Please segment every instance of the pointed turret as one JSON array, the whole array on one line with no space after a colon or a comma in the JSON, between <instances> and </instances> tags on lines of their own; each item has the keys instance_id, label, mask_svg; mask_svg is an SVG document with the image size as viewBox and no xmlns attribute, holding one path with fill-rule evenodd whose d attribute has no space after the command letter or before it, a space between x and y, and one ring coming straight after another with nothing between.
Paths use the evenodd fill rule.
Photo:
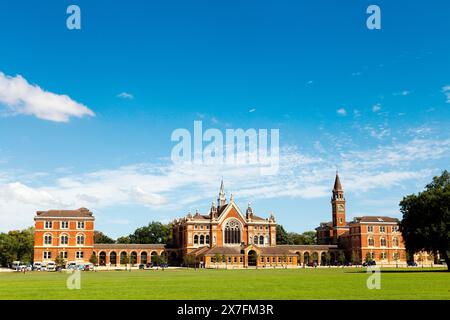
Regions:
<instances>
[{"instance_id":1,"label":"pointed turret","mask_svg":"<svg viewBox=\"0 0 450 320\"><path fill-rule=\"evenodd\" d=\"M253 217L253 210L251 206L251 204L249 201L248 206L246 213L246 216L247 220L251 220Z\"/></svg>"},{"instance_id":2,"label":"pointed turret","mask_svg":"<svg viewBox=\"0 0 450 320\"><path fill-rule=\"evenodd\" d=\"M336 171L336 175L333 191L343 191L343 190L340 179L338 172L339 171Z\"/></svg>"},{"instance_id":3,"label":"pointed turret","mask_svg":"<svg viewBox=\"0 0 450 320\"><path fill-rule=\"evenodd\" d=\"M218 209L219 209L225 205L226 205L226 199L225 195L223 179L222 178L219 192L218 203Z\"/></svg>"}]
</instances>

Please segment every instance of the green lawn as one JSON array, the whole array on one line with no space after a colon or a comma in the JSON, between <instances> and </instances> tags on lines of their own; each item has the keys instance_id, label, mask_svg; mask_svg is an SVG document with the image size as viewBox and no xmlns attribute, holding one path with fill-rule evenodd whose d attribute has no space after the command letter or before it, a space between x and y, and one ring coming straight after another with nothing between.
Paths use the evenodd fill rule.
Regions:
<instances>
[{"instance_id":1,"label":"green lawn","mask_svg":"<svg viewBox=\"0 0 450 320\"><path fill-rule=\"evenodd\" d=\"M66 285L67 273L36 272L24 274L18 273L0 273L0 299L450 299L450 272L433 269L402 270L388 269L381 272L381 290L367 290L366 281L368 277L364 269L351 269L317 268L319 269L235 270L189 270L179 269L173 270L125 271L81 272L81 290L67 290Z\"/></svg>"}]
</instances>

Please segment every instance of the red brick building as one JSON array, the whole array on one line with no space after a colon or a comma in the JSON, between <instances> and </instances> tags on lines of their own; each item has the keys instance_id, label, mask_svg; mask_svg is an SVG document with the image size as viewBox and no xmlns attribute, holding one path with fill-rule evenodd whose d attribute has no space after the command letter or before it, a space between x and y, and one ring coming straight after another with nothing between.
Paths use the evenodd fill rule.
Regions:
<instances>
[{"instance_id":1,"label":"red brick building","mask_svg":"<svg viewBox=\"0 0 450 320\"><path fill-rule=\"evenodd\" d=\"M94 216L87 208L81 208L77 210L60 210L38 211L35 217L35 232L34 261L46 262L47 261L54 261L59 254L65 261L76 261L81 262L89 260L93 252L94 242Z\"/></svg>"},{"instance_id":2,"label":"red brick building","mask_svg":"<svg viewBox=\"0 0 450 320\"><path fill-rule=\"evenodd\" d=\"M399 230L399 219L383 216L368 216L356 217L350 222L346 222L346 201L344 195L344 191L338 174L336 174L335 183L333 188L331 201L332 211L332 221L322 223L316 228L318 244L336 244L346 252L347 261L362 262L369 256L378 264L405 264L407 260L406 252L401 232Z\"/></svg>"}]
</instances>

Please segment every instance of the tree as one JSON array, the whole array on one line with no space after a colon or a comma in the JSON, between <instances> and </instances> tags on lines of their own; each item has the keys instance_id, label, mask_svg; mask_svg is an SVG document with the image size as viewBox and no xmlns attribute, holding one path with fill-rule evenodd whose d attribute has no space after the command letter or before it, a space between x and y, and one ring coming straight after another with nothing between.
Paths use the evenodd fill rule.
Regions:
<instances>
[{"instance_id":1,"label":"tree","mask_svg":"<svg viewBox=\"0 0 450 320\"><path fill-rule=\"evenodd\" d=\"M341 251L338 257L338 262L342 265L344 265L346 261L345 254L342 252Z\"/></svg>"},{"instance_id":2,"label":"tree","mask_svg":"<svg viewBox=\"0 0 450 320\"><path fill-rule=\"evenodd\" d=\"M369 252L367 252L365 258L365 262L366 264L370 264L373 260L372 258L372 254Z\"/></svg>"},{"instance_id":3,"label":"tree","mask_svg":"<svg viewBox=\"0 0 450 320\"><path fill-rule=\"evenodd\" d=\"M91 263L94 265L97 265L98 261L97 256L93 253L90 258L89 261Z\"/></svg>"},{"instance_id":4,"label":"tree","mask_svg":"<svg viewBox=\"0 0 450 320\"><path fill-rule=\"evenodd\" d=\"M289 244L288 241L288 234L285 230L283 226L279 224L277 224L276 229L276 244L278 245Z\"/></svg>"},{"instance_id":5,"label":"tree","mask_svg":"<svg viewBox=\"0 0 450 320\"><path fill-rule=\"evenodd\" d=\"M361 263L359 255L354 251L352 251L351 257L351 261L353 265L359 265Z\"/></svg>"},{"instance_id":6,"label":"tree","mask_svg":"<svg viewBox=\"0 0 450 320\"><path fill-rule=\"evenodd\" d=\"M331 254L328 252L326 252L325 255L325 261L326 265L330 266L331 262L330 264L331 260Z\"/></svg>"},{"instance_id":7,"label":"tree","mask_svg":"<svg viewBox=\"0 0 450 320\"><path fill-rule=\"evenodd\" d=\"M128 236L123 236L125 237L120 237L117 239L117 243L120 244L130 244L131 242Z\"/></svg>"},{"instance_id":8,"label":"tree","mask_svg":"<svg viewBox=\"0 0 450 320\"><path fill-rule=\"evenodd\" d=\"M219 266L217 265L220 261L221 257L222 256L218 253L215 254L216 268Z\"/></svg>"},{"instance_id":9,"label":"tree","mask_svg":"<svg viewBox=\"0 0 450 320\"><path fill-rule=\"evenodd\" d=\"M307 231L302 234L302 235L304 239L304 245L313 245L317 243L317 236L315 231Z\"/></svg>"},{"instance_id":10,"label":"tree","mask_svg":"<svg viewBox=\"0 0 450 320\"><path fill-rule=\"evenodd\" d=\"M450 244L450 173L444 170L441 175L433 178L433 181L425 187L425 190L417 195L414 194L404 197L400 204L401 210L403 217L400 227L407 250L413 253L423 251L438 253L442 256L446 263L448 271L450 271L450 260L449 256Z\"/></svg>"},{"instance_id":11,"label":"tree","mask_svg":"<svg viewBox=\"0 0 450 320\"><path fill-rule=\"evenodd\" d=\"M183 259L184 260L184 264L189 268L191 266L195 265L195 256L194 256L191 254L186 254Z\"/></svg>"},{"instance_id":12,"label":"tree","mask_svg":"<svg viewBox=\"0 0 450 320\"><path fill-rule=\"evenodd\" d=\"M57 267L61 267L61 269L64 265L65 267L65 261L61 255L57 255L55 259L55 263Z\"/></svg>"},{"instance_id":13,"label":"tree","mask_svg":"<svg viewBox=\"0 0 450 320\"><path fill-rule=\"evenodd\" d=\"M20 261L29 264L33 261L34 245L34 228L31 227L27 229L11 231L7 233L0 233L0 265L7 266L14 261Z\"/></svg>"},{"instance_id":14,"label":"tree","mask_svg":"<svg viewBox=\"0 0 450 320\"><path fill-rule=\"evenodd\" d=\"M94 243L97 244L114 244L115 242L115 240L109 237L103 233L99 231L94 231Z\"/></svg>"}]
</instances>

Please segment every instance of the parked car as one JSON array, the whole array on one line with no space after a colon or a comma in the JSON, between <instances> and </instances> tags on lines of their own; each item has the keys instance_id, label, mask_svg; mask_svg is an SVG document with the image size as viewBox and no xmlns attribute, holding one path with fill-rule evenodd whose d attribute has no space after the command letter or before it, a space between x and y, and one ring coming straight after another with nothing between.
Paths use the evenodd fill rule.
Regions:
<instances>
[{"instance_id":1,"label":"parked car","mask_svg":"<svg viewBox=\"0 0 450 320\"><path fill-rule=\"evenodd\" d=\"M93 271L94 269L94 265L91 263L87 263L89 264L85 264L83 270L84 271Z\"/></svg>"},{"instance_id":2,"label":"parked car","mask_svg":"<svg viewBox=\"0 0 450 320\"><path fill-rule=\"evenodd\" d=\"M19 267L21 263L20 261L14 261L11 265L11 269L18 271Z\"/></svg>"},{"instance_id":3,"label":"parked car","mask_svg":"<svg viewBox=\"0 0 450 320\"><path fill-rule=\"evenodd\" d=\"M365 267L370 266L374 266L376 265L376 261L372 260L374 261L364 262L362 265Z\"/></svg>"},{"instance_id":4,"label":"parked car","mask_svg":"<svg viewBox=\"0 0 450 320\"><path fill-rule=\"evenodd\" d=\"M77 269L77 265L76 262L68 262L67 267L68 270L75 270Z\"/></svg>"},{"instance_id":5,"label":"parked car","mask_svg":"<svg viewBox=\"0 0 450 320\"><path fill-rule=\"evenodd\" d=\"M42 269L42 263L40 262L34 262L33 266L33 270L36 271L41 271Z\"/></svg>"},{"instance_id":6,"label":"parked car","mask_svg":"<svg viewBox=\"0 0 450 320\"><path fill-rule=\"evenodd\" d=\"M49 271L56 271L56 263L52 261L51 261L47 263L46 270Z\"/></svg>"},{"instance_id":7,"label":"parked car","mask_svg":"<svg viewBox=\"0 0 450 320\"><path fill-rule=\"evenodd\" d=\"M417 265L418 264L414 261L409 261L408 264L408 266L416 267Z\"/></svg>"},{"instance_id":8,"label":"parked car","mask_svg":"<svg viewBox=\"0 0 450 320\"><path fill-rule=\"evenodd\" d=\"M145 269L145 265L143 264L139 264L139 269L141 270Z\"/></svg>"}]
</instances>

